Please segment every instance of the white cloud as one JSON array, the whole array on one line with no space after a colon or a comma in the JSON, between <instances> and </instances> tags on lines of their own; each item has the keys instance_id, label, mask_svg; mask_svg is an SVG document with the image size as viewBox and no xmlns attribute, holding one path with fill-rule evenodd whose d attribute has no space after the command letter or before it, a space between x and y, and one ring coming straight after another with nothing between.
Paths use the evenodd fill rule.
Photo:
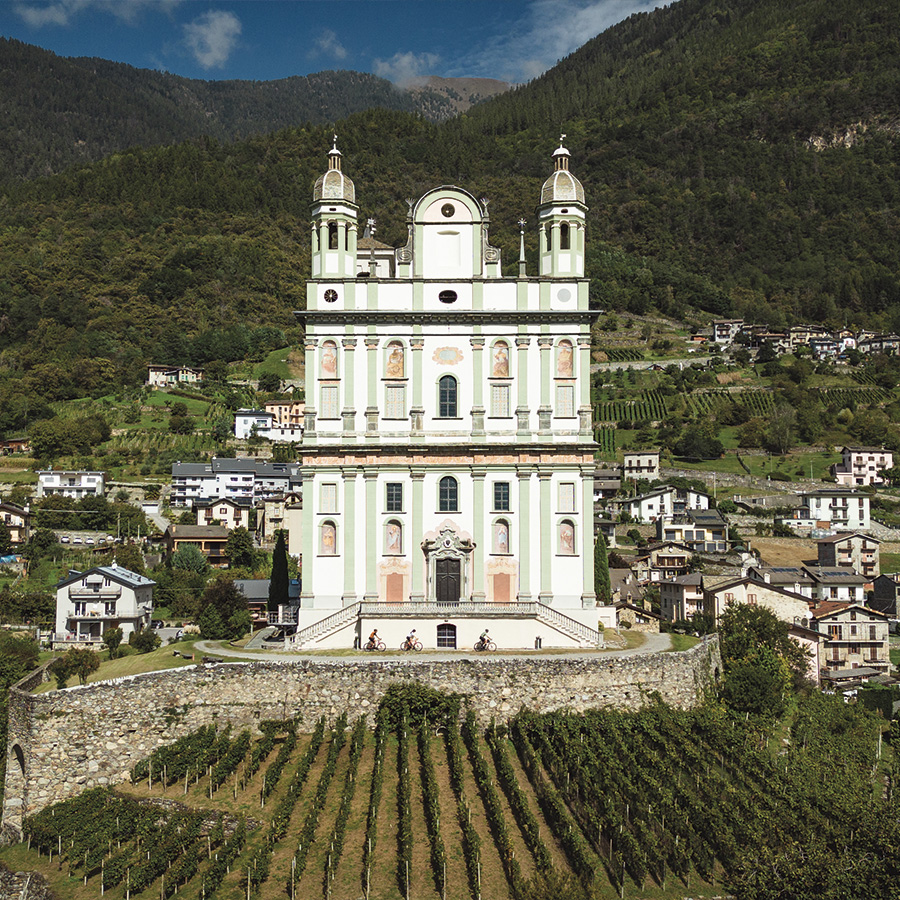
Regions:
<instances>
[{"instance_id":1,"label":"white cloud","mask_svg":"<svg viewBox=\"0 0 900 900\"><path fill-rule=\"evenodd\" d=\"M198 63L205 69L218 68L224 66L235 47L242 30L241 22L233 13L220 10L211 10L201 15L192 22L183 25L185 42Z\"/></svg>"},{"instance_id":2,"label":"white cloud","mask_svg":"<svg viewBox=\"0 0 900 900\"><path fill-rule=\"evenodd\" d=\"M502 34L465 57L454 62L452 75L493 77L515 82L522 82L535 78L604 30L635 13L649 11L668 4L673 0L531 0L527 9L517 23Z\"/></svg>"},{"instance_id":3,"label":"white cloud","mask_svg":"<svg viewBox=\"0 0 900 900\"><path fill-rule=\"evenodd\" d=\"M168 12L181 0L50 0L50 2L18 2L14 4L14 12L28 25L37 29L48 25L67 26L81 12L90 9L108 13L125 22L134 22L142 10L150 8Z\"/></svg>"},{"instance_id":4,"label":"white cloud","mask_svg":"<svg viewBox=\"0 0 900 900\"><path fill-rule=\"evenodd\" d=\"M337 60L344 60L347 56L347 50L339 41L335 32L325 28L321 33L315 43L316 52Z\"/></svg>"},{"instance_id":5,"label":"white cloud","mask_svg":"<svg viewBox=\"0 0 900 900\"><path fill-rule=\"evenodd\" d=\"M440 61L440 57L436 54L426 52L418 54L410 52L396 54L387 60L377 59L373 61L374 74L391 81L400 87L410 87L425 80L429 75L434 74L434 70Z\"/></svg>"}]
</instances>

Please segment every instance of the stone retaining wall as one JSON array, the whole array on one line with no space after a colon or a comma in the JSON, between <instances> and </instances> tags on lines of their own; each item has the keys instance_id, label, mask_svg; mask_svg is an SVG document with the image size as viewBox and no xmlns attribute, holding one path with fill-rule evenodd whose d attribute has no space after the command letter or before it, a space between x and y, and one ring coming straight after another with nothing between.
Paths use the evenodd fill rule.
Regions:
<instances>
[{"instance_id":1,"label":"stone retaining wall","mask_svg":"<svg viewBox=\"0 0 900 900\"><path fill-rule=\"evenodd\" d=\"M372 725L380 699L391 684L419 681L443 691L467 694L483 725L493 717L507 721L523 707L544 711L601 707L640 708L649 692L658 692L664 701L681 708L696 705L718 676L721 664L717 638L711 636L689 651L613 658L564 656L523 659L501 657L447 661L387 661L375 663L307 662L293 663L261 662L192 666L34 695L15 686L10 692L6 787L1 832L5 840L20 839L23 817L92 787L128 781L131 768L153 750L208 724L254 728L263 720L298 716L300 732L311 732L320 715L332 721L346 710L351 719L364 714Z\"/></svg>"}]
</instances>

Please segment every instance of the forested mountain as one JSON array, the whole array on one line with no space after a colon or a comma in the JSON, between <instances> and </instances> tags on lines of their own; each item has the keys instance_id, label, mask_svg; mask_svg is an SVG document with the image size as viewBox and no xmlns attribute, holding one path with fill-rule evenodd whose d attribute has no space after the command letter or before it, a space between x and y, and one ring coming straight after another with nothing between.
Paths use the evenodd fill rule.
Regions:
<instances>
[{"instance_id":1,"label":"forested mountain","mask_svg":"<svg viewBox=\"0 0 900 900\"><path fill-rule=\"evenodd\" d=\"M498 81L472 87L470 79L442 79L407 92L374 75L350 71L329 71L271 81L202 81L95 58L65 58L19 41L0 38L0 180L53 174L70 165L93 161L128 147L172 144L207 135L223 141L305 124L333 122L359 111L376 107L417 113L438 122L507 86Z\"/></svg>"},{"instance_id":2,"label":"forested mountain","mask_svg":"<svg viewBox=\"0 0 900 900\"><path fill-rule=\"evenodd\" d=\"M356 182L362 217L377 216L380 238L395 244L405 238L405 201L438 184L454 182L491 201L492 242L503 247L507 272L515 272L518 217L530 218L561 130L591 206L588 268L595 304L641 312L654 307L673 315L743 315L774 324L808 320L900 329L900 5L894 0L806 0L790 5L777 0L681 0L667 8L632 17L587 44L537 81L488 101L440 125L403 111L354 112L338 126L345 170ZM0 195L0 400L3 381L50 398L104 390L111 382L136 380L146 360L192 362L238 358L261 343L296 338L291 310L303 305L308 263L308 212L313 180L325 167L331 127L309 125L232 143L202 137L172 147L132 149L53 177L7 185ZM527 228L529 272L535 272L534 228Z\"/></svg>"}]
</instances>

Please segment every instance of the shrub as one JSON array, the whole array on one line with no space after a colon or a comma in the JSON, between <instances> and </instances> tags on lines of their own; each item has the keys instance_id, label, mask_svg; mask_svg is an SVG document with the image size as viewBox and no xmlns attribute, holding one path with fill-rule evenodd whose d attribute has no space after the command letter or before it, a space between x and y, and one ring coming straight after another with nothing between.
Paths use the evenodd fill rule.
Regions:
<instances>
[{"instance_id":1,"label":"shrub","mask_svg":"<svg viewBox=\"0 0 900 900\"><path fill-rule=\"evenodd\" d=\"M161 644L161 640L158 634L152 629L144 629L146 630L132 632L128 642L131 647L141 654L150 652L158 648Z\"/></svg>"}]
</instances>

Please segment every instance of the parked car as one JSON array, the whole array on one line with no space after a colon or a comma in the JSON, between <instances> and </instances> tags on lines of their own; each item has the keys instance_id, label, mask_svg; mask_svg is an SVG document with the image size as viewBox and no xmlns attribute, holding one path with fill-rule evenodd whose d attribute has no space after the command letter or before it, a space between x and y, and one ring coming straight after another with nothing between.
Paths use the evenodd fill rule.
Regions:
<instances>
[{"instance_id":1,"label":"parked car","mask_svg":"<svg viewBox=\"0 0 900 900\"><path fill-rule=\"evenodd\" d=\"M89 536L86 540L86 544L90 545L94 545L96 543L94 538Z\"/></svg>"},{"instance_id":2,"label":"parked car","mask_svg":"<svg viewBox=\"0 0 900 900\"><path fill-rule=\"evenodd\" d=\"M72 541L73 544L82 544L84 543L83 539L79 536L75 536Z\"/></svg>"},{"instance_id":3,"label":"parked car","mask_svg":"<svg viewBox=\"0 0 900 900\"><path fill-rule=\"evenodd\" d=\"M151 620L151 629L156 630L164 627L164 624L162 620Z\"/></svg>"},{"instance_id":4,"label":"parked car","mask_svg":"<svg viewBox=\"0 0 900 900\"><path fill-rule=\"evenodd\" d=\"M62 535L60 539L60 543L66 544L70 543L70 539L69 535Z\"/></svg>"}]
</instances>

